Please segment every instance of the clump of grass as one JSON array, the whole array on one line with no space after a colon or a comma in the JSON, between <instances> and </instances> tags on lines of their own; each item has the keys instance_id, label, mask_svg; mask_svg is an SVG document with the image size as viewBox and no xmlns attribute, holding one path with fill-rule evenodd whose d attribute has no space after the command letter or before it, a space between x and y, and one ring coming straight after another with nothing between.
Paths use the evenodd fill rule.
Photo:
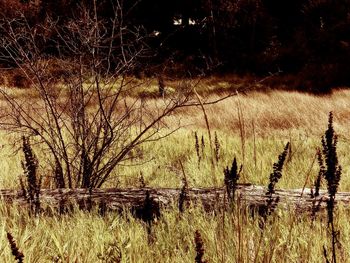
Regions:
<instances>
[{"instance_id":1,"label":"clump of grass","mask_svg":"<svg viewBox=\"0 0 350 263\"><path fill-rule=\"evenodd\" d=\"M239 181L241 170L242 172L242 164L238 170L238 167L236 157L235 157L232 164L230 170L228 166L224 169L224 181L226 188L227 193L229 201L234 201L235 196L235 192L237 185L238 179Z\"/></svg>"},{"instance_id":2,"label":"clump of grass","mask_svg":"<svg viewBox=\"0 0 350 263\"><path fill-rule=\"evenodd\" d=\"M341 177L342 167L338 164L337 149L337 136L335 133L333 125L333 116L332 112L329 113L328 128L321 140L322 146L322 155L320 155L321 164L325 163L327 167L321 166L320 170L327 183L328 197L327 203L328 225L331 234L332 254L332 262L336 263L336 245L340 245L339 238L340 232L335 229L334 215L335 205L335 201L336 195ZM326 261L327 260L326 253L325 253Z\"/></svg>"},{"instance_id":3,"label":"clump of grass","mask_svg":"<svg viewBox=\"0 0 350 263\"><path fill-rule=\"evenodd\" d=\"M22 148L24 155L24 161L22 161L22 166L26 180L26 183L23 182L22 178L20 178L20 182L24 197L25 197L30 205L31 210L36 214L38 214L40 210L40 199L41 177L37 176L38 161L31 147L30 142L28 137L23 136L22 140L23 140Z\"/></svg>"},{"instance_id":4,"label":"clump of grass","mask_svg":"<svg viewBox=\"0 0 350 263\"><path fill-rule=\"evenodd\" d=\"M103 253L98 255L97 257L103 262L108 263L121 263L122 261L122 253L120 248L116 242L110 242L112 243L108 243L106 247L104 247L104 251Z\"/></svg>"},{"instance_id":5,"label":"clump of grass","mask_svg":"<svg viewBox=\"0 0 350 263\"><path fill-rule=\"evenodd\" d=\"M14 238L10 232L7 232L7 238L10 245L11 251L13 256L14 256L18 263L23 263L24 258L24 254L21 252L17 246L16 242L15 242Z\"/></svg>"},{"instance_id":6,"label":"clump of grass","mask_svg":"<svg viewBox=\"0 0 350 263\"><path fill-rule=\"evenodd\" d=\"M195 259L195 263L205 263L208 262L203 259L205 250L204 251L204 246L200 232L197 230L196 229L195 236L195 240L194 238L195 246L196 255Z\"/></svg>"}]
</instances>

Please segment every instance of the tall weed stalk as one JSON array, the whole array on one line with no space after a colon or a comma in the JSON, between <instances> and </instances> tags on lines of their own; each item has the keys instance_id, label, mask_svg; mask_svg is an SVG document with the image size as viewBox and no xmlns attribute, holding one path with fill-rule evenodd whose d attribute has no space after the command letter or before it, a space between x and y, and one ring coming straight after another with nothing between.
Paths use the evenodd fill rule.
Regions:
<instances>
[{"instance_id":1,"label":"tall weed stalk","mask_svg":"<svg viewBox=\"0 0 350 263\"><path fill-rule=\"evenodd\" d=\"M275 188L276 185L281 178L282 176L282 172L283 168L289 149L290 143L288 142L285 146L283 152L278 156L278 160L277 162L273 164L273 171L270 175L268 187L268 191L266 192L267 200L265 205L262 210L261 208L260 214L263 218L265 223L265 220L266 222L268 216L272 214L276 207L279 201L279 197L274 198Z\"/></svg>"},{"instance_id":2,"label":"tall weed stalk","mask_svg":"<svg viewBox=\"0 0 350 263\"><path fill-rule=\"evenodd\" d=\"M242 169L243 166L241 165L239 169L238 167L236 157L235 157L232 164L231 168L230 168L227 166L224 170L224 181L226 188L227 195L230 202L234 201L235 197L235 193L237 185L238 180L239 180Z\"/></svg>"},{"instance_id":3,"label":"tall weed stalk","mask_svg":"<svg viewBox=\"0 0 350 263\"><path fill-rule=\"evenodd\" d=\"M37 172L38 166L38 161L33 151L28 137L23 137L22 139L23 141L22 148L24 155L24 161L22 161L22 165L26 182L23 182L22 178L20 178L20 182L23 194L30 206L32 212L36 215L40 212L40 191L42 178L38 176Z\"/></svg>"},{"instance_id":4,"label":"tall weed stalk","mask_svg":"<svg viewBox=\"0 0 350 263\"><path fill-rule=\"evenodd\" d=\"M23 263L24 257L24 255L19 249L14 238L10 232L7 232L7 238L10 245L11 250L12 254L15 258L15 260L19 263Z\"/></svg>"},{"instance_id":5,"label":"tall weed stalk","mask_svg":"<svg viewBox=\"0 0 350 263\"><path fill-rule=\"evenodd\" d=\"M332 112L329 113L328 128L321 140L322 146L322 154L319 155L319 162L321 166L320 172L326 181L327 183L328 197L327 204L328 226L329 230L331 234L332 258L331 262L335 263L337 262L336 251L336 246L339 245L340 247L339 236L340 232L335 228L335 220L334 216L335 206L335 201L336 195L341 177L342 167L338 164L337 147L337 142L338 140L334 130L333 123L333 116ZM325 253L324 253L326 260L328 260L326 250L324 247ZM325 162L325 166L321 165Z\"/></svg>"}]
</instances>

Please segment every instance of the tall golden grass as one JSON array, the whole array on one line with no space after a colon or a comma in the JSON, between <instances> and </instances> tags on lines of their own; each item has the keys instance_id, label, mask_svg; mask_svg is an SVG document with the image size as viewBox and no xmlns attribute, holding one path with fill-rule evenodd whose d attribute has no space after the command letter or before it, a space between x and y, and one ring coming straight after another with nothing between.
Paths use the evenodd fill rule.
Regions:
<instances>
[{"instance_id":1,"label":"tall golden grass","mask_svg":"<svg viewBox=\"0 0 350 263\"><path fill-rule=\"evenodd\" d=\"M138 150L143 153L141 158L124 164L116 170L105 186L131 187L140 185L140 177L144 177L145 185L153 187L181 187L184 169L190 187L223 186L224 177L223 170L236 156L239 164L244 164L242 181L267 186L273 164L287 141L291 141L291 149L283 171L283 175L276 188L299 188L312 186L318 172L317 164L314 160L323 133L327 127L328 112L333 111L335 131L339 134L338 153L339 161L343 168L340 191L350 191L349 162L348 150L350 145L350 90L338 90L327 96L318 96L289 91L251 92L241 94L214 105L205 108L212 133L216 132L220 146L219 160L212 166L213 153L210 149L207 132L207 126L200 107L182 109L164 120L169 128L182 127L179 131L163 140L141 146ZM197 229L202 237L204 248L204 259L211 262L324 262L322 248L327 242L327 216L321 212L313 223L308 214L297 214L292 210L277 210L271 218L271 222L264 231L260 228L257 219L249 216L246 210L238 210L234 213L221 213L213 214L204 212L201 207L192 207L180 215L176 208L161 212L162 216L152 227L152 243L147 235L147 227L127 212L119 214L110 213L102 217L95 211L88 213L78 210L66 215L43 215L34 219L19 207L2 204L0 208L1 225L0 232L0 258L5 262L12 262L13 258L6 237L6 232L11 232L19 248L25 254L25 262L109 262L108 258L117 260L121 257L122 262L194 262L195 253L194 234ZM22 171L20 162L22 155L12 144L20 139L14 134L1 132L0 150L1 188L18 188L18 176ZM348 262L350 246L349 210L340 207L337 212L337 221L343 246L339 253L340 262ZM205 140L202 159L199 165L195 145L195 132ZM36 151L40 164L40 173L46 177L45 153ZM155 108L163 103L162 98L148 98L148 102ZM220 96L213 94L206 96L202 95L205 102ZM15 90L16 96L31 96ZM5 106L0 100L0 108Z\"/></svg>"}]
</instances>

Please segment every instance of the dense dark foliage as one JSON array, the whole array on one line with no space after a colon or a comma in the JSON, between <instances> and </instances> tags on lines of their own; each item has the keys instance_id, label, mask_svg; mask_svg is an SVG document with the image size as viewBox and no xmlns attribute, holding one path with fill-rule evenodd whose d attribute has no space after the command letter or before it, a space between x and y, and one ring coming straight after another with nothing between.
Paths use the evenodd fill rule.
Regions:
<instances>
[{"instance_id":1,"label":"dense dark foliage","mask_svg":"<svg viewBox=\"0 0 350 263\"><path fill-rule=\"evenodd\" d=\"M234 72L243 73L250 72L263 75L273 72L281 71L285 74L291 73L296 77L292 85L303 90L324 92L335 86L350 84L350 78L348 74L350 67L347 62L350 57L350 0L284 0L193 0L189 1L133 0L125 1L121 0L97 1L94 7L94 1L78 0L50 1L36 0L0 0L0 14L8 18L19 17L22 12L33 25L46 25L49 17L59 24L69 23L71 19L81 19L83 15L82 8L97 10L101 19L112 20L116 7L123 15L123 25L132 28L142 28L149 37L148 42L149 46L154 53L140 61L140 69L144 69L144 65L162 65L158 71L171 68L170 73L186 72L192 74L218 72ZM54 32L49 36L54 37ZM54 52L53 48L48 51Z\"/></svg>"}]
</instances>

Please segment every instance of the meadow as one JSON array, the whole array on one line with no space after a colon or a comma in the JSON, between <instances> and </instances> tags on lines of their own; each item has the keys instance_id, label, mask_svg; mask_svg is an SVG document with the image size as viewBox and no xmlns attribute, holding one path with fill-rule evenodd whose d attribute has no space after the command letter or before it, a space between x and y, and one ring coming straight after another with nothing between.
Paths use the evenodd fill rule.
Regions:
<instances>
[{"instance_id":1,"label":"meadow","mask_svg":"<svg viewBox=\"0 0 350 263\"><path fill-rule=\"evenodd\" d=\"M292 188L312 187L319 171L316 155L317 148L321 148L321 137L327 128L328 114L332 111L334 115L334 128L338 136L338 156L342 169L339 191L350 191L350 175L348 150L350 146L350 91L345 89L336 90L331 94L320 96L292 91L257 89L252 91L242 92L216 104L205 106L208 123L206 123L201 107L182 108L165 118L165 122L169 130L181 128L164 139L144 144L137 149L142 153L138 159L117 169L103 187L140 187L141 183L149 187L181 187L184 170L190 187L224 187L224 168L231 165L234 156L243 167L239 183L249 183L267 186L272 168L287 141L291 144L281 178L275 188ZM0 240L0 257L3 262L15 262L5 234L10 231L24 256L24 262L205 262L195 260L198 255L198 245L202 247L206 262L325 262L323 246L330 247L326 213L320 212L313 221L309 213L299 214L292 210L277 209L270 217L268 224L262 229L257 218L253 217L243 208L236 208L231 211L206 212L198 205L192 205L181 214L176 206L162 211L161 217L152 224L151 234L145 223L135 218L127 211L100 216L96 210L85 212L77 209L69 214L41 215L35 218L27 211L17 206L3 203L0 208L1 219ZM0 167L2 172L0 179L1 188L20 188L18 176L23 173L21 163L23 156L13 143L20 140L17 134L1 131ZM336 210L336 222L341 246L337 250L339 262L348 262L350 247L350 230L348 222L349 211L340 205ZM225 82L207 81L197 89L204 99L214 100L233 89ZM41 174L45 175L45 153L37 151ZM155 105L162 102L162 98L149 97L149 101ZM194 242L196 230L200 235L203 243L199 242ZM28 96L28 92L15 91L20 96ZM4 103L0 101L0 107L4 107ZM199 144L196 149L196 137ZM209 132L212 139L210 143Z\"/></svg>"}]
</instances>

